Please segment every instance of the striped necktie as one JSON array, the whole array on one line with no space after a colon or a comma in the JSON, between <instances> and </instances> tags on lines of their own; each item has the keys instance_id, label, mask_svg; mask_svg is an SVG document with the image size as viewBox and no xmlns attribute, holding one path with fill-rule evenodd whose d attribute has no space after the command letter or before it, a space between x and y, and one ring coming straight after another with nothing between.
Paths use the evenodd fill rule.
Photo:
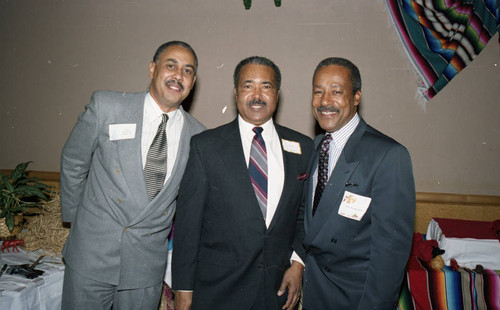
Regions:
<instances>
[{"instance_id":1,"label":"striped necktie","mask_svg":"<svg viewBox=\"0 0 500 310\"><path fill-rule=\"evenodd\" d=\"M252 184L261 210L263 215L264 219L266 218L267 206L267 192L268 188L267 167L267 153L265 143L261 134L264 128L258 127L254 127L253 131L255 135L252 141L250 156L249 167L249 172Z\"/></svg>"},{"instance_id":2,"label":"striped necktie","mask_svg":"<svg viewBox=\"0 0 500 310\"><path fill-rule=\"evenodd\" d=\"M144 174L148 195L150 200L153 200L156 195L161 191L167 172L167 143L166 126L168 119L168 115L164 113L162 116L162 120L159 126L156 134L147 154L146 164L144 170Z\"/></svg>"},{"instance_id":3,"label":"striped necktie","mask_svg":"<svg viewBox=\"0 0 500 310\"><path fill-rule=\"evenodd\" d=\"M313 216L318 206L320 199L328 181L328 171L329 151L330 143L333 137L329 134L326 134L321 143L319 156L318 163L318 178L314 196L312 211Z\"/></svg>"}]
</instances>

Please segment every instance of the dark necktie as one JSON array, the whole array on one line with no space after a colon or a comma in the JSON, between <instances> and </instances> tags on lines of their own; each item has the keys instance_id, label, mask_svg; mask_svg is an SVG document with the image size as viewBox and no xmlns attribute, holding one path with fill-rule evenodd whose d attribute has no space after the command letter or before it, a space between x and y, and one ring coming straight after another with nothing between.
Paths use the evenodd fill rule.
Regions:
<instances>
[{"instance_id":1,"label":"dark necktie","mask_svg":"<svg viewBox=\"0 0 500 310\"><path fill-rule=\"evenodd\" d=\"M249 172L252 184L261 210L265 220L266 219L268 182L267 175L267 153L265 143L261 134L264 128L258 127L254 127L253 130L256 133L252 141L250 156L249 167Z\"/></svg>"},{"instance_id":2,"label":"dark necktie","mask_svg":"<svg viewBox=\"0 0 500 310\"><path fill-rule=\"evenodd\" d=\"M151 201L160 191L164 182L167 170L167 143L166 126L168 119L168 114L162 114L162 120L159 126L156 134L147 154L146 164L144 170L144 174L148 195Z\"/></svg>"},{"instance_id":3,"label":"dark necktie","mask_svg":"<svg viewBox=\"0 0 500 310\"><path fill-rule=\"evenodd\" d=\"M332 137L330 134L326 134L322 141L320 150L319 154L318 165L318 176L317 185L315 191L312 211L313 216L317 208L323 192L328 181L328 170L329 152L329 148Z\"/></svg>"}]
</instances>

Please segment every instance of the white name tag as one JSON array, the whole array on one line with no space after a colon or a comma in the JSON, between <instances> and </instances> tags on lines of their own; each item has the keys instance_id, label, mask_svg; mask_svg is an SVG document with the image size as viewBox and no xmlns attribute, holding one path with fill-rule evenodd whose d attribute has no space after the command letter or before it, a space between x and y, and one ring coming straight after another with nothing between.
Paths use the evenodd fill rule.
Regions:
<instances>
[{"instance_id":1,"label":"white name tag","mask_svg":"<svg viewBox=\"0 0 500 310\"><path fill-rule=\"evenodd\" d=\"M345 191L343 199L338 212L339 215L355 220L360 221L368 209L372 198L363 196L347 191Z\"/></svg>"},{"instance_id":2,"label":"white name tag","mask_svg":"<svg viewBox=\"0 0 500 310\"><path fill-rule=\"evenodd\" d=\"M129 139L133 139L135 138L136 128L136 124L110 124L109 127L109 133L110 141Z\"/></svg>"},{"instance_id":3,"label":"white name tag","mask_svg":"<svg viewBox=\"0 0 500 310\"><path fill-rule=\"evenodd\" d=\"M299 142L282 139L282 144L283 148L285 151L297 154L301 154L301 147Z\"/></svg>"}]
</instances>

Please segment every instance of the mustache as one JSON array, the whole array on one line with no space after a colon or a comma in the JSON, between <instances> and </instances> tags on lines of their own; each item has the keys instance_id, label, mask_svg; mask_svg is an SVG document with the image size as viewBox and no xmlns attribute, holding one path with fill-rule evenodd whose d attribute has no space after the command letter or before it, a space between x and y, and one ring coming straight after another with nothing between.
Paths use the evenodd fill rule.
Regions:
<instances>
[{"instance_id":1,"label":"mustache","mask_svg":"<svg viewBox=\"0 0 500 310\"><path fill-rule=\"evenodd\" d=\"M261 105L266 106L267 104L266 102L260 99L254 99L252 100L247 102L247 105Z\"/></svg>"},{"instance_id":2,"label":"mustache","mask_svg":"<svg viewBox=\"0 0 500 310\"><path fill-rule=\"evenodd\" d=\"M173 83L178 85L181 89L182 90L184 90L184 87L179 81L175 80L169 80L165 82L165 85L168 86L168 85Z\"/></svg>"},{"instance_id":3,"label":"mustache","mask_svg":"<svg viewBox=\"0 0 500 310\"><path fill-rule=\"evenodd\" d=\"M317 112L321 113L322 112L330 112L339 113L340 111L340 110L331 106L321 106L317 108Z\"/></svg>"}]
</instances>

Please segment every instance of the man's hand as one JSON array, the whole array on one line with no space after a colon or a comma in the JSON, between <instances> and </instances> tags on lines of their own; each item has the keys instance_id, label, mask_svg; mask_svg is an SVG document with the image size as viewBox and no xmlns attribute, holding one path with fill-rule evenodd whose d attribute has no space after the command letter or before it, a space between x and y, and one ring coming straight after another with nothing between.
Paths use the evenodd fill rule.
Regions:
<instances>
[{"instance_id":1,"label":"man's hand","mask_svg":"<svg viewBox=\"0 0 500 310\"><path fill-rule=\"evenodd\" d=\"M191 291L176 291L175 297L174 300L174 309L179 310L188 310L191 308L193 292Z\"/></svg>"},{"instance_id":2,"label":"man's hand","mask_svg":"<svg viewBox=\"0 0 500 310\"><path fill-rule=\"evenodd\" d=\"M296 261L292 261L292 265L285 273L283 278L282 283L277 294L278 296L282 296L288 287L288 295L286 304L281 308L287 310L292 310L295 306L299 300L301 292L302 286L302 277L304 266Z\"/></svg>"}]
</instances>

